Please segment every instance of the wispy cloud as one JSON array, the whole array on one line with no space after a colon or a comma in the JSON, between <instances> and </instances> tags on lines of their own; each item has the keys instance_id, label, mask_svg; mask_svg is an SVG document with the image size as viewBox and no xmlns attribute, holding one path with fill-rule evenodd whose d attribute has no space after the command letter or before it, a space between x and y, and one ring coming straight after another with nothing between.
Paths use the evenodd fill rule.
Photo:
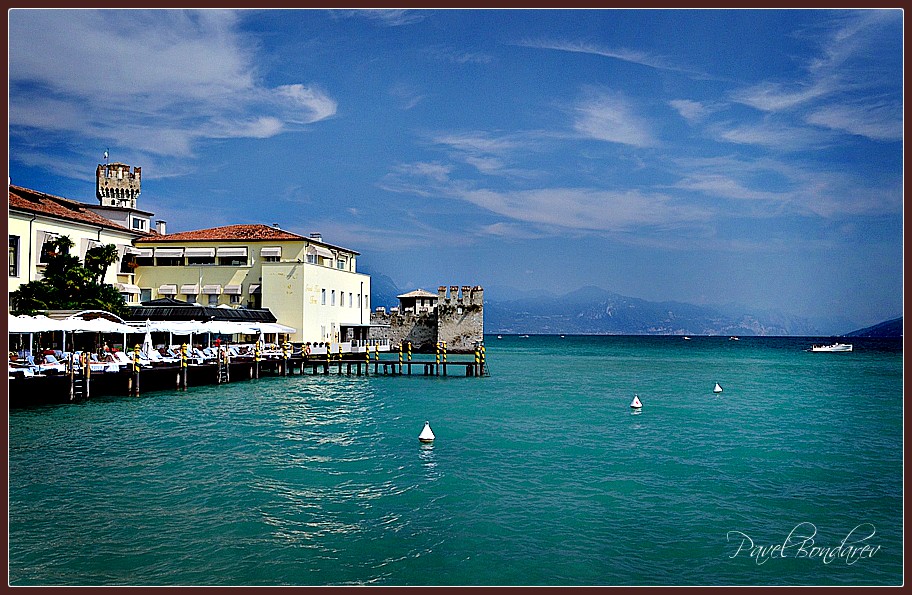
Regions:
<instances>
[{"instance_id":1,"label":"wispy cloud","mask_svg":"<svg viewBox=\"0 0 912 595\"><path fill-rule=\"evenodd\" d=\"M809 123L844 132L869 138L874 140L891 141L898 141L903 139L902 107L898 105L886 104L875 104L858 106L844 105L837 105L825 106L811 112L806 119Z\"/></svg>"},{"instance_id":2,"label":"wispy cloud","mask_svg":"<svg viewBox=\"0 0 912 595\"><path fill-rule=\"evenodd\" d=\"M691 100L680 99L669 101L669 105L675 109L681 116L691 124L699 122L705 118L711 112L703 103Z\"/></svg>"},{"instance_id":3,"label":"wispy cloud","mask_svg":"<svg viewBox=\"0 0 912 595\"><path fill-rule=\"evenodd\" d=\"M877 65L902 51L881 47L885 39L895 39L894 35L884 34L902 26L902 12L898 10L844 11L832 19L822 35L817 29L807 34L810 39L819 40L819 53L802 64L803 74L792 80L763 81L734 91L731 95L733 100L764 112L777 113L804 111L806 122L879 140L895 140L902 134L898 125L901 107L897 105L883 105L878 98L884 89L899 90L899 82L886 73L895 71L889 63L878 74Z\"/></svg>"},{"instance_id":4,"label":"wispy cloud","mask_svg":"<svg viewBox=\"0 0 912 595\"><path fill-rule=\"evenodd\" d=\"M755 145L781 152L786 152L804 149L813 146L821 146L832 143L832 137L830 133L809 127L764 119L756 123L728 124L722 123L712 126L707 130L719 140L744 145Z\"/></svg>"},{"instance_id":5,"label":"wispy cloud","mask_svg":"<svg viewBox=\"0 0 912 595\"><path fill-rule=\"evenodd\" d=\"M450 157L456 161L465 163L475 168L478 172L489 175L510 176L526 178L535 176L533 172L508 167L508 163L525 156L530 152L540 150L547 135L541 132L491 133L480 131L442 133L433 137L431 142L448 150Z\"/></svg>"},{"instance_id":6,"label":"wispy cloud","mask_svg":"<svg viewBox=\"0 0 912 595\"><path fill-rule=\"evenodd\" d=\"M468 51L446 46L435 45L425 48L422 52L426 55L436 60L440 60L456 64L487 64L493 62L493 58L489 53Z\"/></svg>"},{"instance_id":7,"label":"wispy cloud","mask_svg":"<svg viewBox=\"0 0 912 595\"><path fill-rule=\"evenodd\" d=\"M526 40L515 44L526 47L596 55L641 65L656 69L683 73L697 76L701 78L707 77L704 73L675 64L668 58L651 54L643 51L624 48L610 48L589 42L560 40Z\"/></svg>"},{"instance_id":8,"label":"wispy cloud","mask_svg":"<svg viewBox=\"0 0 912 595\"><path fill-rule=\"evenodd\" d=\"M631 103L619 93L607 92L598 92L576 104L573 109L574 115L573 128L585 136L593 139L641 147L648 147L656 144L648 125L635 111Z\"/></svg>"},{"instance_id":9,"label":"wispy cloud","mask_svg":"<svg viewBox=\"0 0 912 595\"><path fill-rule=\"evenodd\" d=\"M333 10L329 13L336 18L347 18L358 17L368 19L373 21L379 25L389 27L394 27L411 24L423 21L425 17L420 11L403 9L355 9L351 10Z\"/></svg>"},{"instance_id":10,"label":"wispy cloud","mask_svg":"<svg viewBox=\"0 0 912 595\"><path fill-rule=\"evenodd\" d=\"M10 14L10 134L35 133L69 134L98 139L100 144L139 150L150 156L192 157L196 144L206 139L235 137L266 138L329 118L336 113L336 102L317 85L296 83L269 88L259 81L257 45L240 32L238 13L227 11L13 10Z\"/></svg>"}]
</instances>

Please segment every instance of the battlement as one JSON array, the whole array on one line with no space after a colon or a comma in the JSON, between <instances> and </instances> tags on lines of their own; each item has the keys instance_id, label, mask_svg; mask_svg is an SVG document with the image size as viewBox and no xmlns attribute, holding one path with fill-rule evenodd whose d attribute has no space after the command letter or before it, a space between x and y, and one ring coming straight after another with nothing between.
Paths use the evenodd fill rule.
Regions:
<instances>
[{"instance_id":1,"label":"battlement","mask_svg":"<svg viewBox=\"0 0 912 595\"><path fill-rule=\"evenodd\" d=\"M136 208L136 202L141 190L141 167L137 166L131 171L131 166L121 163L112 163L110 164L98 164L96 171L96 196L102 206L107 206L123 208Z\"/></svg>"},{"instance_id":2,"label":"battlement","mask_svg":"<svg viewBox=\"0 0 912 595\"><path fill-rule=\"evenodd\" d=\"M438 306L483 306L483 288L480 286L446 286L442 285L438 287Z\"/></svg>"}]
</instances>

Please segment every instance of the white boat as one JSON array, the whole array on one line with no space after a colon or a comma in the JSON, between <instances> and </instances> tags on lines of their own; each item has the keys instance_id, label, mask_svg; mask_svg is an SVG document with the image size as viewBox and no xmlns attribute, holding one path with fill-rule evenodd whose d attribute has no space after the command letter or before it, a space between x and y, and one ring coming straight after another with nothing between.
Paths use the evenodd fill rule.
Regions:
<instances>
[{"instance_id":1,"label":"white boat","mask_svg":"<svg viewBox=\"0 0 912 595\"><path fill-rule=\"evenodd\" d=\"M728 338L730 339L728 340L733 341L738 341L740 340L739 337L732 336Z\"/></svg>"},{"instance_id":2,"label":"white boat","mask_svg":"<svg viewBox=\"0 0 912 595\"><path fill-rule=\"evenodd\" d=\"M497 339L501 339L503 338L502 335L498 335L497 338Z\"/></svg>"},{"instance_id":3,"label":"white boat","mask_svg":"<svg viewBox=\"0 0 912 595\"><path fill-rule=\"evenodd\" d=\"M837 342L831 345L813 345L810 350L812 352L851 352L853 348L852 344L848 344Z\"/></svg>"},{"instance_id":4,"label":"white boat","mask_svg":"<svg viewBox=\"0 0 912 595\"><path fill-rule=\"evenodd\" d=\"M633 400L629 406L633 409L640 409L642 408L642 404L638 398L638 394L637 396L636 394Z\"/></svg>"},{"instance_id":5,"label":"white boat","mask_svg":"<svg viewBox=\"0 0 912 595\"><path fill-rule=\"evenodd\" d=\"M684 336L683 339L686 340L690 340L692 339L688 336Z\"/></svg>"},{"instance_id":6,"label":"white boat","mask_svg":"<svg viewBox=\"0 0 912 595\"><path fill-rule=\"evenodd\" d=\"M723 390L721 386L717 383L716 383L713 390L714 393L718 394L722 392L723 392Z\"/></svg>"}]
</instances>

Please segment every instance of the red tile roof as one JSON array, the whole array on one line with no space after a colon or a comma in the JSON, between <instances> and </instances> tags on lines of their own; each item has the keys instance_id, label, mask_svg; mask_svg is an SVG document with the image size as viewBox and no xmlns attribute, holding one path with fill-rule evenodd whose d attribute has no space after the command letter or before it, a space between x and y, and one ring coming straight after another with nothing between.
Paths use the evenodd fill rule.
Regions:
<instances>
[{"instance_id":1,"label":"red tile roof","mask_svg":"<svg viewBox=\"0 0 912 595\"><path fill-rule=\"evenodd\" d=\"M31 212L67 220L105 227L120 231L135 232L87 209L91 205L21 187L9 185L9 208Z\"/></svg>"},{"instance_id":2,"label":"red tile roof","mask_svg":"<svg viewBox=\"0 0 912 595\"><path fill-rule=\"evenodd\" d=\"M199 241L266 241L289 240L302 240L307 239L300 235L263 224L241 224L160 235L156 237L146 237L139 241L146 242L176 242Z\"/></svg>"}]
</instances>

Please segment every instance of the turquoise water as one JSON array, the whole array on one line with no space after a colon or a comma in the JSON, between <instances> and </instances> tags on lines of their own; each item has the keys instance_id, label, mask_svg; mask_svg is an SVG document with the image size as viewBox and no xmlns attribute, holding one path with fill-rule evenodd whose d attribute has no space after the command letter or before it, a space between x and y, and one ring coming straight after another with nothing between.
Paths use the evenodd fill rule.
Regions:
<instances>
[{"instance_id":1,"label":"turquoise water","mask_svg":"<svg viewBox=\"0 0 912 595\"><path fill-rule=\"evenodd\" d=\"M521 337L486 338L490 378L298 376L212 386L10 411L9 424L9 582L13 585L640 585L902 584L903 361L901 341L856 340L853 354L805 353L811 339L676 337ZM744 535L759 549L787 543L784 554L752 557ZM431 447L416 441L426 419L438 438ZM854 556L835 550L846 537L857 546ZM644 404L640 415L628 408L635 392ZM719 397L711 392L716 381L725 389ZM813 546L829 548L828 562Z\"/></svg>"}]
</instances>

